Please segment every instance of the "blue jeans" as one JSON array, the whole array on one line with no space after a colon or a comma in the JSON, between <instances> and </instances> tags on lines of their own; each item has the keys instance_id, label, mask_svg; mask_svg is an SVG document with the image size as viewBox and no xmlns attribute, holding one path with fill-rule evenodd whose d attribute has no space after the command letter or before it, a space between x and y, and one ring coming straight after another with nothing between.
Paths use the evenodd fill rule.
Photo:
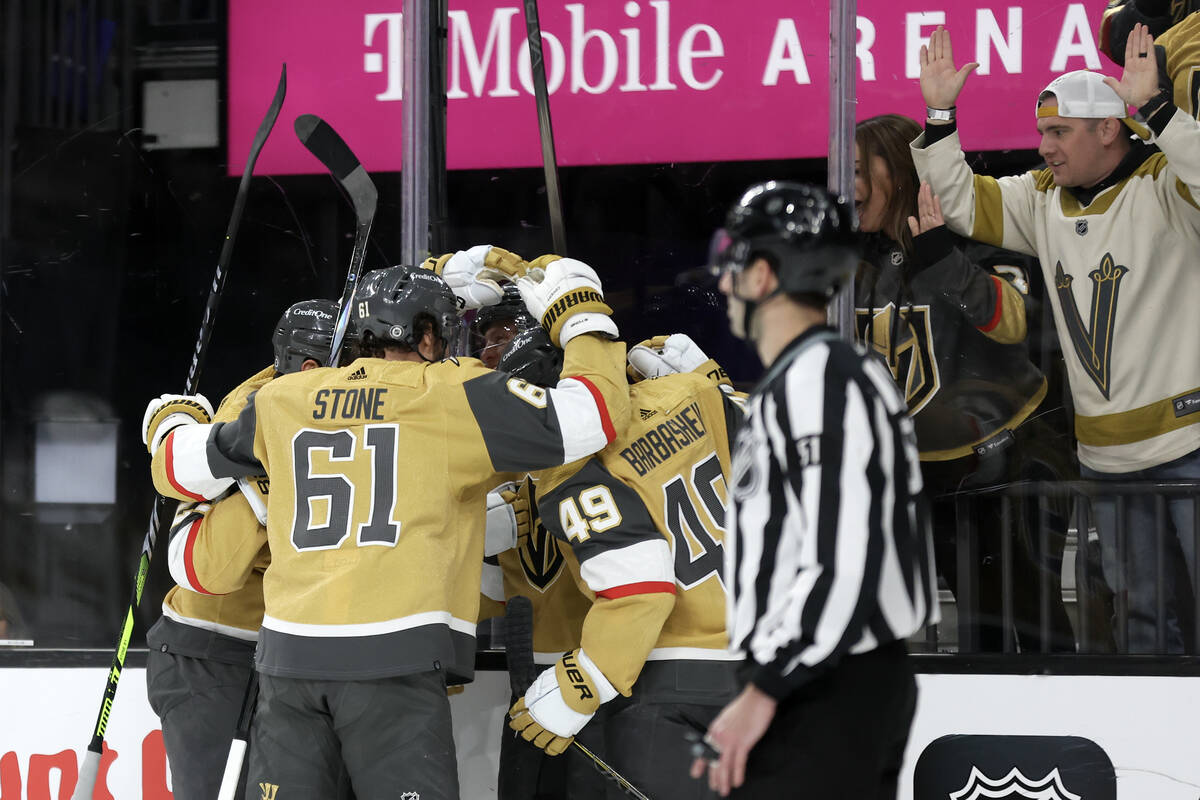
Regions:
<instances>
[{"instance_id":1,"label":"blue jeans","mask_svg":"<svg viewBox=\"0 0 1200 800\"><path fill-rule=\"evenodd\" d=\"M1125 499L1125 565L1119 564L1115 496L1107 495L1093 501L1094 522L1100 539L1104 574L1116 597L1125 596L1128 610L1127 653L1159 653L1156 640L1157 602L1157 561L1159 544L1155 535L1155 495L1127 495ZM1179 583L1178 575L1190 576L1192 590L1197 586L1193 528L1194 508L1192 496L1167 496L1162 545L1164 552L1165 653L1183 653L1184 647L1179 603L1192 596L1192 591ZM1081 465L1081 474L1085 479L1100 481L1171 481L1200 479L1200 449L1175 460L1152 468L1124 473L1102 473ZM1121 642L1121 631L1114 630L1116 641ZM1178 561L1181 550L1187 571ZM1192 619L1192 613L1184 613L1183 619Z\"/></svg>"}]
</instances>

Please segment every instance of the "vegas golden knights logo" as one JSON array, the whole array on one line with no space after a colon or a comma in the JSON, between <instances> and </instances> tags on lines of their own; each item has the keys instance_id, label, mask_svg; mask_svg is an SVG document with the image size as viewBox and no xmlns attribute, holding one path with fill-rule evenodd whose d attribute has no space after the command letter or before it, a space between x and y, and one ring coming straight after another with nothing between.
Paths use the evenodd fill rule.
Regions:
<instances>
[{"instance_id":1,"label":"vegas golden knights logo","mask_svg":"<svg viewBox=\"0 0 1200 800\"><path fill-rule=\"evenodd\" d=\"M1071 286L1073 277L1064 273L1061 263L1056 264L1055 284L1066 326L1069 332L1078 359L1105 399L1109 399L1110 393L1112 347L1120 282L1129 271L1127 267L1115 264L1111 254L1106 253L1097 269L1088 274L1093 286L1088 322L1082 318Z\"/></svg>"},{"instance_id":2,"label":"vegas golden knights logo","mask_svg":"<svg viewBox=\"0 0 1200 800\"><path fill-rule=\"evenodd\" d=\"M856 308L856 322L859 340L867 343L875 353L882 356L898 385L904 389L910 416L919 412L934 396L940 388L940 379L932 343L929 305L907 306L898 314L894 304L890 303L880 310Z\"/></svg>"},{"instance_id":3,"label":"vegas golden knights logo","mask_svg":"<svg viewBox=\"0 0 1200 800\"><path fill-rule=\"evenodd\" d=\"M278 785L259 781L258 786L261 792L261 800L276 800Z\"/></svg>"},{"instance_id":4,"label":"vegas golden knights logo","mask_svg":"<svg viewBox=\"0 0 1200 800\"><path fill-rule=\"evenodd\" d=\"M518 549L521 566L530 585L543 592L553 583L563 569L564 557L556 540L539 521L535 528Z\"/></svg>"}]
</instances>

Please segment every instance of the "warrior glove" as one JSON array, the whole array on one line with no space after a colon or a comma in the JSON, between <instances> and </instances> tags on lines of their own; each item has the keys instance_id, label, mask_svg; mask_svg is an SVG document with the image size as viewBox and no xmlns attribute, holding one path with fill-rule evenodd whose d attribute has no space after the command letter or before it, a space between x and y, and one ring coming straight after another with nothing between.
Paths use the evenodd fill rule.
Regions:
<instances>
[{"instance_id":1,"label":"warrior glove","mask_svg":"<svg viewBox=\"0 0 1200 800\"><path fill-rule=\"evenodd\" d=\"M520 733L523 738L552 755L558 755L568 747L577 733L586 725L601 704L617 696L616 690L581 648L564 655L556 665L545 670L531 684L524 697L518 700L510 710L510 727Z\"/></svg>"},{"instance_id":2,"label":"warrior glove","mask_svg":"<svg viewBox=\"0 0 1200 800\"><path fill-rule=\"evenodd\" d=\"M188 396L172 394L164 394L148 403L142 422L142 439L151 455L155 453L169 433L181 425L194 424L207 424L211 422L213 414L212 406L204 396L199 394Z\"/></svg>"},{"instance_id":3,"label":"warrior glove","mask_svg":"<svg viewBox=\"0 0 1200 800\"><path fill-rule=\"evenodd\" d=\"M517 286L530 313L539 320L548 333L552 343L561 348L576 336L585 333L600 333L614 339L618 336L616 324L611 318L612 310L605 302L600 281L595 271L588 265L575 259L543 257L530 264L525 275L516 279Z\"/></svg>"}]
</instances>

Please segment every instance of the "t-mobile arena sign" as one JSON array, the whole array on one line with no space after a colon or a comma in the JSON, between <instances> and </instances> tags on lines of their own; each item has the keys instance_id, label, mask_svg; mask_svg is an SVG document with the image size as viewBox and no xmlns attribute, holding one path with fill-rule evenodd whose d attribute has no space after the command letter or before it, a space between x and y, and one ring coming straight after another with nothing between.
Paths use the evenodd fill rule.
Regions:
<instances>
[{"instance_id":1,"label":"t-mobile arena sign","mask_svg":"<svg viewBox=\"0 0 1200 800\"><path fill-rule=\"evenodd\" d=\"M627 0L539 1L558 158L565 165L823 157L828 150L828 0ZM229 172L241 174L252 138L276 85L281 63L287 63L289 86L279 127L262 152L256 171L273 174L318 172L323 169L287 129L298 114L317 113L341 133L369 171L398 171L401 163L402 10L400 0L231 0L229 16ZM1117 67L1097 53L1095 34L1105 1L1009 0L1001 5L983 0L859 0L857 24L858 118L895 111L923 119L924 111L917 80L919 50L938 23L952 31L957 63L980 62L960 99L959 116L964 144L975 151L1036 146L1034 107L1037 94L1056 74L1085 67L1120 75ZM449 166L454 169L540 166L540 149L522 6L514 0L450 0L447 76Z\"/></svg>"}]
</instances>

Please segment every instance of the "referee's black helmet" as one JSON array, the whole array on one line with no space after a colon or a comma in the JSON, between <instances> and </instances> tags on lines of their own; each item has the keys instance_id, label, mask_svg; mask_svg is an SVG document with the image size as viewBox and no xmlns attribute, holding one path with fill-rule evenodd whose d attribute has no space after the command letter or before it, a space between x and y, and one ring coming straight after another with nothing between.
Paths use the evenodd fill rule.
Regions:
<instances>
[{"instance_id":1,"label":"referee's black helmet","mask_svg":"<svg viewBox=\"0 0 1200 800\"><path fill-rule=\"evenodd\" d=\"M845 199L815 185L785 181L769 181L751 186L729 211L725 229L729 242L723 249L717 266L737 272L760 258L765 258L778 276L781 292L831 296L856 269L860 259L852 205Z\"/></svg>"}]
</instances>

